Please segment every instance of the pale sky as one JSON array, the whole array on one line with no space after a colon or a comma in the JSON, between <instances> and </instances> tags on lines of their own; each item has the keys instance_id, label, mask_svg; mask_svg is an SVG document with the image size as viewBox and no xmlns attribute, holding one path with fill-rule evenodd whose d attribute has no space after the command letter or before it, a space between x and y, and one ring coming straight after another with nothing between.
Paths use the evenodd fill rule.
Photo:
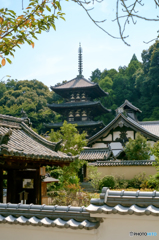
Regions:
<instances>
[{"instance_id":1,"label":"pale sky","mask_svg":"<svg viewBox=\"0 0 159 240\"><path fill-rule=\"evenodd\" d=\"M67 2L63 0L62 3L62 10L66 13L65 20L67 21L59 20L56 23L57 31L52 30L48 33L44 32L40 35L38 35L38 42L36 39L34 50L30 45L26 44L21 46L21 49L16 48L15 58L11 58L12 64L8 64L0 69L0 79L7 80L4 76L9 75L14 79L21 80L29 80L36 79L43 82L48 87L64 80L70 80L74 78L78 75L78 50L79 42L81 42L83 53L83 76L88 79L93 71L97 68L101 70L114 68L117 70L119 66L128 65L134 53L141 62L141 52L145 49L147 49L154 43L146 44L142 41L149 41L157 36L158 23L138 21L136 25L130 24L126 33L130 35L127 41L131 44L131 47L126 46L121 40L111 38L94 25L88 17L82 8L72 1ZM103 3L95 4L95 10L92 14L96 20L108 19L102 26L107 30L107 31L116 36L118 36L118 29L115 22L110 21L115 18L116 8L116 1L104 0ZM15 11L21 14L22 12L22 0L0 0L0 8L4 7ZM149 1L145 6L143 14L153 17L159 13L158 8L155 12L154 2L153 0ZM24 7L27 7L28 0L24 0Z\"/></svg>"}]
</instances>

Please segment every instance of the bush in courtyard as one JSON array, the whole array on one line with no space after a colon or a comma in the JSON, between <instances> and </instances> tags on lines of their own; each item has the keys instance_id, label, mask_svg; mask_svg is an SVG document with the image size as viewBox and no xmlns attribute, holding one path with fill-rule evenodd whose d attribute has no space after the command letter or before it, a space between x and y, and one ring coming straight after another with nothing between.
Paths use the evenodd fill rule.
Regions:
<instances>
[{"instance_id":1,"label":"bush in courtyard","mask_svg":"<svg viewBox=\"0 0 159 240\"><path fill-rule=\"evenodd\" d=\"M90 203L91 198L99 198L99 194L95 193L93 194L88 192L84 192L81 187L74 184L70 184L65 186L65 190L56 191L52 191L47 194L52 198L52 205L56 205L69 206L67 205L76 206L88 206Z\"/></svg>"},{"instance_id":2,"label":"bush in courtyard","mask_svg":"<svg viewBox=\"0 0 159 240\"><path fill-rule=\"evenodd\" d=\"M128 181L128 186L126 187L131 188L135 188L139 189L143 186L140 185L146 180L146 176L145 175L147 174L144 173L140 173L142 174L139 174L135 176L133 176L135 177L129 180Z\"/></svg>"},{"instance_id":3,"label":"bush in courtyard","mask_svg":"<svg viewBox=\"0 0 159 240\"><path fill-rule=\"evenodd\" d=\"M98 170L98 168L94 166L90 166L88 165L87 167L88 179L86 179L90 181L90 183L95 190L99 190L99 188L101 180L101 174Z\"/></svg>"},{"instance_id":4,"label":"bush in courtyard","mask_svg":"<svg viewBox=\"0 0 159 240\"><path fill-rule=\"evenodd\" d=\"M148 188L153 188L151 189L159 190L159 172L154 175L150 176L147 180L147 184Z\"/></svg>"},{"instance_id":5,"label":"bush in courtyard","mask_svg":"<svg viewBox=\"0 0 159 240\"><path fill-rule=\"evenodd\" d=\"M108 187L112 189L115 187L116 183L115 177L110 175L105 176L102 180L101 180L99 188L100 190L104 187Z\"/></svg>"},{"instance_id":6,"label":"bush in courtyard","mask_svg":"<svg viewBox=\"0 0 159 240\"><path fill-rule=\"evenodd\" d=\"M119 189L123 189L122 188L124 189L127 188L128 184L128 180L124 179L124 177L122 176L116 176L115 179L116 184L115 182L115 188Z\"/></svg>"}]
</instances>

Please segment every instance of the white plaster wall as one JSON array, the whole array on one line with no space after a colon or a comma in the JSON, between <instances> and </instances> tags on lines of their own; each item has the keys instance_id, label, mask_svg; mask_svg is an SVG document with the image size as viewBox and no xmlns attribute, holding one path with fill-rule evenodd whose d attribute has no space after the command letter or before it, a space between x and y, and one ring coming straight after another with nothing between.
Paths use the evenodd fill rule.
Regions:
<instances>
[{"instance_id":1,"label":"white plaster wall","mask_svg":"<svg viewBox=\"0 0 159 240\"><path fill-rule=\"evenodd\" d=\"M120 138L120 132L118 130L117 132L113 132L113 141L117 140L116 139L116 138Z\"/></svg>"},{"instance_id":2,"label":"white plaster wall","mask_svg":"<svg viewBox=\"0 0 159 240\"><path fill-rule=\"evenodd\" d=\"M104 141L112 141L112 135L110 133L107 137L103 138Z\"/></svg>"},{"instance_id":3,"label":"white plaster wall","mask_svg":"<svg viewBox=\"0 0 159 240\"><path fill-rule=\"evenodd\" d=\"M130 139L134 140L134 132L132 131L128 131L126 132L127 134L127 138L132 138Z\"/></svg>"},{"instance_id":4,"label":"white plaster wall","mask_svg":"<svg viewBox=\"0 0 159 240\"><path fill-rule=\"evenodd\" d=\"M158 240L159 238L159 217L143 216L145 217L140 216L128 215L117 215L113 216L113 214L109 214L111 215L106 220L105 218L103 224L102 222L98 233L98 240L120 240L137 239L144 240L148 238L149 239L154 239ZM142 232L157 232L157 237L147 236L147 238L144 236L138 236L130 237L129 235L130 231L139 233Z\"/></svg>"},{"instance_id":5,"label":"white plaster wall","mask_svg":"<svg viewBox=\"0 0 159 240\"><path fill-rule=\"evenodd\" d=\"M151 216L153 215L145 216L130 215L110 214L91 214L91 216L96 217L103 217L104 221L100 225L98 229L90 230L82 230L62 229L58 228L33 226L9 224L8 223L4 224L0 224L0 240L45 240L43 239L52 240L126 240L131 239L129 235L130 232L156 232L157 236L152 239L159 239L159 216ZM134 236L134 239L146 239L145 236ZM150 239L153 237L149 237Z\"/></svg>"},{"instance_id":6,"label":"white plaster wall","mask_svg":"<svg viewBox=\"0 0 159 240\"><path fill-rule=\"evenodd\" d=\"M132 131L126 131L127 135L126 134L127 138L132 138L130 139L134 140L134 132ZM120 138L120 133L118 130L117 132L113 132L113 139L115 142L116 138Z\"/></svg>"},{"instance_id":7,"label":"white plaster wall","mask_svg":"<svg viewBox=\"0 0 159 240\"><path fill-rule=\"evenodd\" d=\"M105 144L101 142L102 143L94 143L96 144L92 145L92 148L106 148L107 146L107 144Z\"/></svg>"},{"instance_id":8,"label":"white plaster wall","mask_svg":"<svg viewBox=\"0 0 159 240\"><path fill-rule=\"evenodd\" d=\"M0 224L0 240L49 240L96 240L97 238L97 230L80 230L53 228L54 227L33 226L9 224Z\"/></svg>"}]
</instances>

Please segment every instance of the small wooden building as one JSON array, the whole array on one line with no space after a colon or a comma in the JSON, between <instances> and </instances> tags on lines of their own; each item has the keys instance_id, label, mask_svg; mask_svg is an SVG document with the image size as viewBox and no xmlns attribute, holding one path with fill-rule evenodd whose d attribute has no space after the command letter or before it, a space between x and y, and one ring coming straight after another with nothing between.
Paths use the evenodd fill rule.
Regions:
<instances>
[{"instance_id":1,"label":"small wooden building","mask_svg":"<svg viewBox=\"0 0 159 240\"><path fill-rule=\"evenodd\" d=\"M41 181L42 167L48 165L56 165L60 166L67 165L75 159L75 157L71 157L63 153L57 151L58 143L54 143L47 140L40 136L36 133L29 127L31 121L27 118L18 118L10 116L2 115L0 113L0 202L3 202L3 180L7 180L7 202L16 203L20 202L21 198L27 198L26 204L27 203L41 204ZM26 192L25 197L23 192Z\"/></svg>"}]
</instances>

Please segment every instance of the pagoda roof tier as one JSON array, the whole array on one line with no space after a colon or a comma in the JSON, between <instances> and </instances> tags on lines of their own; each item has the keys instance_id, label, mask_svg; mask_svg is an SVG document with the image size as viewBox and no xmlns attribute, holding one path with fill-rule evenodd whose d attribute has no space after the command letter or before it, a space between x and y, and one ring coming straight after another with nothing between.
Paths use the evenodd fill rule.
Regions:
<instances>
[{"instance_id":1,"label":"pagoda roof tier","mask_svg":"<svg viewBox=\"0 0 159 240\"><path fill-rule=\"evenodd\" d=\"M78 128L82 127L80 128L86 127L97 126L101 125L103 127L105 126L103 122L104 121L71 121L67 123L73 124L77 124L77 125ZM48 127L49 128L60 128L63 124L63 122L58 122L60 123L55 123L45 124L44 122L44 126Z\"/></svg>"},{"instance_id":2,"label":"pagoda roof tier","mask_svg":"<svg viewBox=\"0 0 159 240\"><path fill-rule=\"evenodd\" d=\"M69 102L58 104L48 104L47 106L52 110L61 114L65 111L68 110L80 109L83 108L81 109L88 108L86 109L91 108L92 112L91 114L96 116L102 114L110 112L111 110L108 109L103 106L100 101L92 102L94 101L86 101L88 102L84 101L86 102Z\"/></svg>"},{"instance_id":3,"label":"pagoda roof tier","mask_svg":"<svg viewBox=\"0 0 159 240\"><path fill-rule=\"evenodd\" d=\"M108 93L102 90L97 83L91 82L86 79L82 77L78 77L76 78L71 80L63 84L55 86L51 86L51 88L54 92L58 94L64 98L68 98L70 96L70 92L75 91L79 91L79 90L87 92L87 93L92 99L107 96L108 94Z\"/></svg>"}]
</instances>

